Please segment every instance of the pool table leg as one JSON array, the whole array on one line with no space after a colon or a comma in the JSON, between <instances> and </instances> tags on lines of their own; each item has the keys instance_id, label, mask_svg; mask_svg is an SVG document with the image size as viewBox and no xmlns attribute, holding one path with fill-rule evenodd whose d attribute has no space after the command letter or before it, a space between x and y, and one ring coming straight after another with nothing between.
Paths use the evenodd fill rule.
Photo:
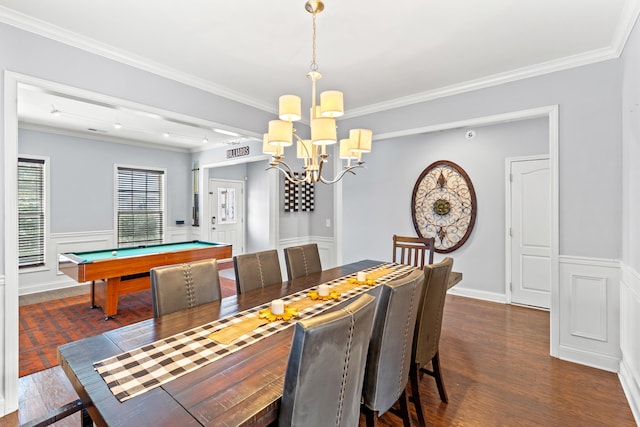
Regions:
<instances>
[{"instance_id":1,"label":"pool table leg","mask_svg":"<svg viewBox=\"0 0 640 427\"><path fill-rule=\"evenodd\" d=\"M90 309L94 309L99 307L100 306L96 305L95 298L95 281L92 281L90 287L90 291L91 298Z\"/></svg>"},{"instance_id":2,"label":"pool table leg","mask_svg":"<svg viewBox=\"0 0 640 427\"><path fill-rule=\"evenodd\" d=\"M115 315L117 314L118 302L118 289L120 285L121 279L120 277L107 279L105 294L106 300L103 306L105 316L105 320L109 320Z\"/></svg>"},{"instance_id":3,"label":"pool table leg","mask_svg":"<svg viewBox=\"0 0 640 427\"><path fill-rule=\"evenodd\" d=\"M109 320L113 318L113 316L117 314L118 302L118 291L121 281L120 277L106 279L105 283L98 283L93 289L94 291L92 295L92 304L102 307L105 316L105 320Z\"/></svg>"}]
</instances>

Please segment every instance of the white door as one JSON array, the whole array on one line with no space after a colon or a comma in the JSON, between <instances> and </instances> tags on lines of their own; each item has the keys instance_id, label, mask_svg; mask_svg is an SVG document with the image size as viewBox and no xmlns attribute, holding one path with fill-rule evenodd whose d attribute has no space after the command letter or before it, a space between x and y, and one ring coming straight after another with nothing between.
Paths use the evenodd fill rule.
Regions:
<instances>
[{"instance_id":1,"label":"white door","mask_svg":"<svg viewBox=\"0 0 640 427\"><path fill-rule=\"evenodd\" d=\"M549 162L548 157L538 159L516 160L510 162L510 188L511 202L510 206L511 242L510 262L511 268L511 302L550 309L550 285L551 281L550 246L550 185Z\"/></svg>"},{"instance_id":2,"label":"white door","mask_svg":"<svg viewBox=\"0 0 640 427\"><path fill-rule=\"evenodd\" d=\"M209 182L208 196L209 202L209 212L211 216L207 222L210 228L209 233L209 240L213 242L227 243L232 244L233 255L243 254L244 250L244 182L240 181L232 181L211 179Z\"/></svg>"}]
</instances>

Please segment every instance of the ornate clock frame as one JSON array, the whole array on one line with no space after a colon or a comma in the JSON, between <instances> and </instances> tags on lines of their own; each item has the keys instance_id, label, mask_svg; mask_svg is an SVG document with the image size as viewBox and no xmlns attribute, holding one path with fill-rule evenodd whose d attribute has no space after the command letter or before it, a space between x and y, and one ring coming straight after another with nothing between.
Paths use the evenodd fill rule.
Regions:
<instances>
[{"instance_id":1,"label":"ornate clock frame","mask_svg":"<svg viewBox=\"0 0 640 427\"><path fill-rule=\"evenodd\" d=\"M413 189L411 204L411 209L414 228L420 237L435 237L434 250L439 253L448 253L454 251L463 245L471 233L475 223L477 204L474 187L466 172L458 165L450 161L440 160L431 164L421 173Z\"/></svg>"}]
</instances>

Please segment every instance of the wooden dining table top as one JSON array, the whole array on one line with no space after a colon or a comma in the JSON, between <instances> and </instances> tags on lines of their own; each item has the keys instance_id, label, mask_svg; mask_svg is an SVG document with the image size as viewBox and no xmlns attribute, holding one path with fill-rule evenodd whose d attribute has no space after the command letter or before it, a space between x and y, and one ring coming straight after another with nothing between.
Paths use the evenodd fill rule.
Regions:
<instances>
[{"instance_id":1,"label":"wooden dining table top","mask_svg":"<svg viewBox=\"0 0 640 427\"><path fill-rule=\"evenodd\" d=\"M58 347L58 357L60 364L96 425L101 426L181 426L214 425L218 426L267 425L277 420L285 373L294 328L288 328L131 399L121 402L115 397L93 365L96 362L171 336L190 329L334 279L378 265L379 261L365 260L338 267L290 281L252 291L113 330ZM451 273L449 288L461 280L462 273Z\"/></svg>"}]
</instances>

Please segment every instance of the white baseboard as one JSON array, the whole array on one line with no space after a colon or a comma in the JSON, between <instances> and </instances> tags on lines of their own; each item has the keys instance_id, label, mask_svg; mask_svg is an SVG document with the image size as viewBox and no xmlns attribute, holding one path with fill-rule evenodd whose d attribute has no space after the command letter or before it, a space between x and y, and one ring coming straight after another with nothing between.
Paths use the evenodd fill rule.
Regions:
<instances>
[{"instance_id":1,"label":"white baseboard","mask_svg":"<svg viewBox=\"0 0 640 427\"><path fill-rule=\"evenodd\" d=\"M640 425L640 385L633 377L623 358L623 360L620 365L618 376L624 392L631 409L637 425Z\"/></svg>"},{"instance_id":2,"label":"white baseboard","mask_svg":"<svg viewBox=\"0 0 640 427\"><path fill-rule=\"evenodd\" d=\"M560 345L558 354L558 358L571 362L576 363L611 372L618 372L620 360L619 357L611 355L594 353L595 352L579 348L575 348L564 345Z\"/></svg>"},{"instance_id":3,"label":"white baseboard","mask_svg":"<svg viewBox=\"0 0 640 427\"><path fill-rule=\"evenodd\" d=\"M82 283L79 283L72 279L65 276L54 281L38 283L21 287L19 291L19 296L21 296L62 289L70 288L82 285Z\"/></svg>"},{"instance_id":4,"label":"white baseboard","mask_svg":"<svg viewBox=\"0 0 640 427\"><path fill-rule=\"evenodd\" d=\"M447 294L462 296L486 301L507 304L507 296L504 294L485 291L461 287L455 286L448 290Z\"/></svg>"}]
</instances>

